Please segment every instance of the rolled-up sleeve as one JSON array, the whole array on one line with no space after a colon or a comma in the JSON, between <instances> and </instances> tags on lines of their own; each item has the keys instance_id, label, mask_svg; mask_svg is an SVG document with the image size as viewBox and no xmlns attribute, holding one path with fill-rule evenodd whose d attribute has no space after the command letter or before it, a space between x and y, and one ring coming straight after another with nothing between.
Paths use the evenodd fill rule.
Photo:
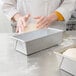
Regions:
<instances>
[{"instance_id":1,"label":"rolled-up sleeve","mask_svg":"<svg viewBox=\"0 0 76 76\"><path fill-rule=\"evenodd\" d=\"M60 6L61 7L57 8L57 10L55 11L57 11L63 15L65 21L67 22L71 16L71 15L75 8L75 4L76 0L63 0L63 1Z\"/></svg>"},{"instance_id":2,"label":"rolled-up sleeve","mask_svg":"<svg viewBox=\"0 0 76 76\"><path fill-rule=\"evenodd\" d=\"M18 13L17 9L16 5L17 7L17 0L2 0L2 9L4 13L7 17L10 21L11 20L13 16L17 13Z\"/></svg>"}]
</instances>

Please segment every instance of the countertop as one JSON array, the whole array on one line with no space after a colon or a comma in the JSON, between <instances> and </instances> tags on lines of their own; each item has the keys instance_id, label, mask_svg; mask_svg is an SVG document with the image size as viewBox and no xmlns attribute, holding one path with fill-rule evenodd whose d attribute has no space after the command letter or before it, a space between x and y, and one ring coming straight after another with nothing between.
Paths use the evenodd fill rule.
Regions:
<instances>
[{"instance_id":1,"label":"countertop","mask_svg":"<svg viewBox=\"0 0 76 76\"><path fill-rule=\"evenodd\" d=\"M55 50L58 46L53 47L39 52L31 55L29 56L27 56L18 52L14 49L14 42L11 38L11 34L0 34L0 76L72 76L66 72L62 70L59 70L58 66L57 59L54 53L53 54L54 48Z\"/></svg>"}]
</instances>

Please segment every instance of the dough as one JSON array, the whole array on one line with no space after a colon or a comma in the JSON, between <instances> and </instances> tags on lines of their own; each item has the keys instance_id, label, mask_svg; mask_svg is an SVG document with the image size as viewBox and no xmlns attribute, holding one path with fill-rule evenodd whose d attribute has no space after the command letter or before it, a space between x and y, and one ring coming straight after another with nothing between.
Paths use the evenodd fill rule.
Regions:
<instances>
[{"instance_id":1,"label":"dough","mask_svg":"<svg viewBox=\"0 0 76 76\"><path fill-rule=\"evenodd\" d=\"M29 32L33 31L38 30L38 27L37 29L36 24L29 24L25 29L24 33L25 32Z\"/></svg>"},{"instance_id":2,"label":"dough","mask_svg":"<svg viewBox=\"0 0 76 76\"><path fill-rule=\"evenodd\" d=\"M76 59L76 48L71 48L67 50L62 54L65 56Z\"/></svg>"}]
</instances>

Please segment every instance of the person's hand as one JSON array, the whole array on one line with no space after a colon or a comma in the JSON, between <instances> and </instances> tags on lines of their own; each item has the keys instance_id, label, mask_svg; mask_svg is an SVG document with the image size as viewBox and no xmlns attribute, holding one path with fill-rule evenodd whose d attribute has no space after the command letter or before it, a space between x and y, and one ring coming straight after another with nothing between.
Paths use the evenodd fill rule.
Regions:
<instances>
[{"instance_id":1,"label":"person's hand","mask_svg":"<svg viewBox=\"0 0 76 76\"><path fill-rule=\"evenodd\" d=\"M37 19L37 28L41 28L39 29L43 28L46 28L55 21L56 21L58 17L57 16L55 13L50 14L52 15L46 16L38 16L33 18Z\"/></svg>"},{"instance_id":2,"label":"person's hand","mask_svg":"<svg viewBox=\"0 0 76 76\"><path fill-rule=\"evenodd\" d=\"M20 17L18 21L17 20L17 25L16 32L20 32L18 33L24 32L24 31L27 26L27 22L29 18L30 15L28 15Z\"/></svg>"},{"instance_id":3,"label":"person's hand","mask_svg":"<svg viewBox=\"0 0 76 76\"><path fill-rule=\"evenodd\" d=\"M27 22L30 16L29 14L24 16L22 16L18 14L14 17L14 18L17 23L16 30L17 33L25 32L24 31L27 26Z\"/></svg>"}]
</instances>

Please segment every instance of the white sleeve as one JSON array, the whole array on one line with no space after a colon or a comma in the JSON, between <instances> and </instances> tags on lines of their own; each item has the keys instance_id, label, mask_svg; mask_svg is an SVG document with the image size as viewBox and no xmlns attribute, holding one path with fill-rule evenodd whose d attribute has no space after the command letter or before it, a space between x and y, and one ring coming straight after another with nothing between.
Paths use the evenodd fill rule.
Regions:
<instances>
[{"instance_id":1,"label":"white sleeve","mask_svg":"<svg viewBox=\"0 0 76 76\"><path fill-rule=\"evenodd\" d=\"M17 6L16 8L17 4L17 0L2 0L2 9L4 13L10 21L12 17L17 13L18 13L17 8L16 10Z\"/></svg>"},{"instance_id":2,"label":"white sleeve","mask_svg":"<svg viewBox=\"0 0 76 76\"><path fill-rule=\"evenodd\" d=\"M76 0L63 0L62 4L60 6L56 11L60 12L63 16L66 22L68 21L71 16L71 15L74 10L75 6L75 2Z\"/></svg>"}]
</instances>

